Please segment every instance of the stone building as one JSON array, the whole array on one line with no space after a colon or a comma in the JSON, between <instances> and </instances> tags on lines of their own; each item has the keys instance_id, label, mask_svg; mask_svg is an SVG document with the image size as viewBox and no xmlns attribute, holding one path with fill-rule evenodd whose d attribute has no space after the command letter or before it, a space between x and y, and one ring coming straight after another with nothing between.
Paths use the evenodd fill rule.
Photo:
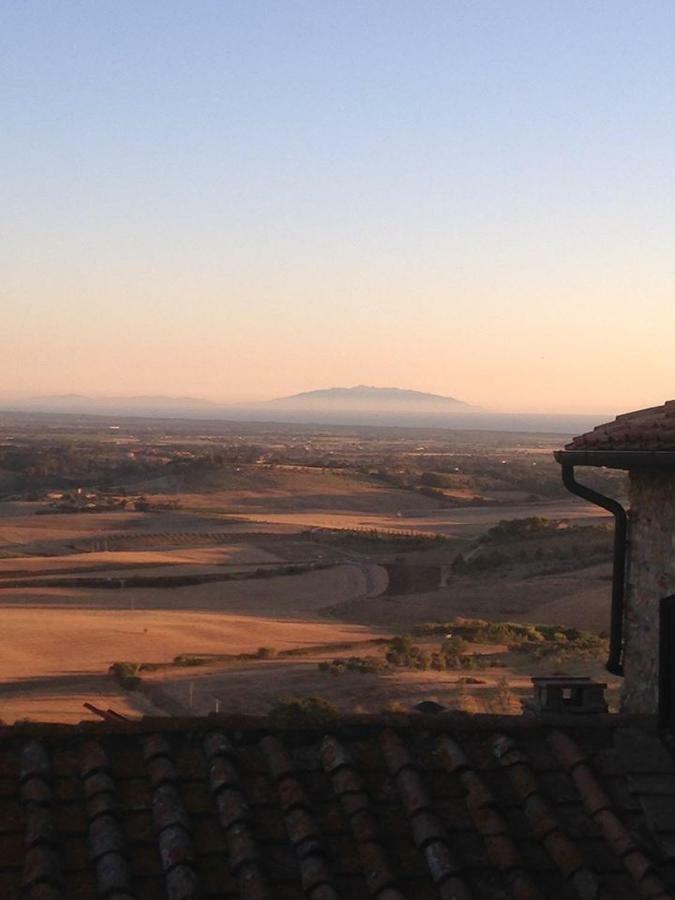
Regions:
<instances>
[{"instance_id":1,"label":"stone building","mask_svg":"<svg viewBox=\"0 0 675 900\"><path fill-rule=\"evenodd\" d=\"M615 539L609 671L624 676L623 708L626 713L653 714L660 712L662 720L672 725L675 716L675 400L664 405L626 414L575 439L555 455L563 470L563 480L570 491L607 509L615 517ZM585 465L627 470L629 476L629 509L625 510L615 499L604 497L577 481L575 469Z\"/></svg>"}]
</instances>

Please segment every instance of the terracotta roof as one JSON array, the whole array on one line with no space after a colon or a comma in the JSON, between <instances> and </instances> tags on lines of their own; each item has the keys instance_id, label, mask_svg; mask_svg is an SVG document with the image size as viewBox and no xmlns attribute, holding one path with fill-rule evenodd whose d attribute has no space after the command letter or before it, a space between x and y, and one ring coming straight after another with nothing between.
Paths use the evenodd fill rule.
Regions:
<instances>
[{"instance_id":1,"label":"terracotta roof","mask_svg":"<svg viewBox=\"0 0 675 900\"><path fill-rule=\"evenodd\" d=\"M662 406L636 411L618 416L614 421L599 425L590 432L577 437L566 446L565 450L668 451L675 451L675 400L670 400Z\"/></svg>"},{"instance_id":2,"label":"terracotta roof","mask_svg":"<svg viewBox=\"0 0 675 900\"><path fill-rule=\"evenodd\" d=\"M0 897L48 900L105 897L111 900L215 898L345 900L413 900L485 898L613 900L665 900L675 894L675 763L659 737L613 717L600 717L591 724L560 728L525 717L462 717L449 715L388 723L338 720L331 728L277 731L264 724L242 728L225 719L144 720L138 724L6 727L0 737Z\"/></svg>"}]
</instances>

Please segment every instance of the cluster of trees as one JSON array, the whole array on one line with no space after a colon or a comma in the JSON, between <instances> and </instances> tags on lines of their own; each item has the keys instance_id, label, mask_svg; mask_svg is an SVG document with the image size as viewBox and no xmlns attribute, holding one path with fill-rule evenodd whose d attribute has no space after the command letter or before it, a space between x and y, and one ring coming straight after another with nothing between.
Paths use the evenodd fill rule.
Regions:
<instances>
[{"instance_id":1,"label":"cluster of trees","mask_svg":"<svg viewBox=\"0 0 675 900\"><path fill-rule=\"evenodd\" d=\"M609 543L611 527L605 524L595 525L579 525L562 520L558 520L535 516L501 521L496 525L489 529L480 538L480 543L491 544L506 544L526 540L542 539L574 536L583 537L584 544L588 544L588 539L592 538Z\"/></svg>"},{"instance_id":2,"label":"cluster of trees","mask_svg":"<svg viewBox=\"0 0 675 900\"><path fill-rule=\"evenodd\" d=\"M409 669L442 671L480 667L481 663L480 658L468 652L469 648L468 644L461 636L453 635L446 637L437 650L432 650L416 645L412 636L407 634L392 638L385 654L385 659L391 666Z\"/></svg>"},{"instance_id":3,"label":"cluster of trees","mask_svg":"<svg viewBox=\"0 0 675 900\"><path fill-rule=\"evenodd\" d=\"M334 676L338 676L343 674L348 671L357 672L360 674L378 674L387 670L388 666L384 659L380 657L368 656L364 657L335 658L331 661L323 661L318 664L319 671L326 672Z\"/></svg>"},{"instance_id":4,"label":"cluster of trees","mask_svg":"<svg viewBox=\"0 0 675 900\"><path fill-rule=\"evenodd\" d=\"M559 521L542 517L535 516L508 520L502 520L496 525L487 530L481 537L481 542L496 544L538 538L548 537L560 533L561 524ZM568 530L573 527L568 525Z\"/></svg>"},{"instance_id":5,"label":"cluster of trees","mask_svg":"<svg viewBox=\"0 0 675 900\"><path fill-rule=\"evenodd\" d=\"M419 477L419 484L428 488L447 489L468 487L479 492L512 490L524 492L534 498L558 499L569 496L561 480L559 465L548 455L537 455L536 460L529 455L509 455L506 459L496 452L482 452L478 449L471 453L453 454L417 458L416 465L424 470ZM602 492L620 496L625 494L627 481L623 472L596 470L585 475L590 486Z\"/></svg>"},{"instance_id":6,"label":"cluster of trees","mask_svg":"<svg viewBox=\"0 0 675 900\"><path fill-rule=\"evenodd\" d=\"M474 493L473 502L479 502L481 495L495 491L517 491L526 494L529 499L562 499L568 495L560 476L560 466L552 459L538 459L534 462L530 457L502 459L498 456L477 453L458 456L419 458L412 465L409 460L392 456L388 461L368 470L368 474L387 486L414 491L441 500L448 500L446 492L460 489ZM612 486L605 484L605 488L616 490L617 486L610 476Z\"/></svg>"},{"instance_id":7,"label":"cluster of trees","mask_svg":"<svg viewBox=\"0 0 675 900\"><path fill-rule=\"evenodd\" d=\"M415 635L424 637L441 633L451 633L454 639L459 639L468 644L506 644L510 651L515 652L529 653L537 659L557 655L559 659L569 658L600 659L606 654L608 644L606 635L598 635L575 628L571 628L558 625L541 625L505 622L491 622L479 619L473 620L460 618L444 623L433 623L417 626L413 630Z\"/></svg>"},{"instance_id":8,"label":"cluster of trees","mask_svg":"<svg viewBox=\"0 0 675 900\"><path fill-rule=\"evenodd\" d=\"M67 489L75 485L96 489L104 489L116 485L128 485L161 475L184 479L225 468L256 462L263 450L259 445L247 444L199 451L186 451L184 446L158 446L151 443L133 446L133 454L127 444L119 445L102 441L73 441L28 442L20 445L0 446L0 471L16 476L12 484L12 494L18 493L31 499L39 499L42 491L50 489Z\"/></svg>"},{"instance_id":9,"label":"cluster of trees","mask_svg":"<svg viewBox=\"0 0 675 900\"><path fill-rule=\"evenodd\" d=\"M0 470L17 475L12 493L28 494L28 498L38 499L41 491L48 489L68 489L75 485L102 488L149 477L166 464L166 460L147 455L130 458L120 450L98 443L89 444L70 443L66 444L50 444L0 449Z\"/></svg>"},{"instance_id":10,"label":"cluster of trees","mask_svg":"<svg viewBox=\"0 0 675 900\"><path fill-rule=\"evenodd\" d=\"M337 676L350 672L357 672L361 674L379 674L398 668L413 670L427 670L442 671L481 667L481 658L467 652L468 644L461 637L453 636L446 638L438 648L433 650L416 645L412 636L406 634L392 638L387 645L384 657L367 656L363 657L338 658L330 661L323 661L318 664L319 670Z\"/></svg>"},{"instance_id":11,"label":"cluster of trees","mask_svg":"<svg viewBox=\"0 0 675 900\"><path fill-rule=\"evenodd\" d=\"M467 560L460 552L452 562L452 571L458 574L475 574L502 568L507 565L517 563L543 563L553 561L566 564L573 562L580 566L604 561L612 556L610 546L594 545L582 547L574 543L548 549L537 547L530 549L523 547L512 553L506 553L497 549L481 552ZM564 565L562 569L569 568L569 565Z\"/></svg>"},{"instance_id":12,"label":"cluster of trees","mask_svg":"<svg viewBox=\"0 0 675 900\"><path fill-rule=\"evenodd\" d=\"M612 547L611 528L603 524L596 526L579 526L538 517L525 518L501 521L479 538L478 545L468 559L462 552L456 556L452 565L453 571L459 574L472 574L497 569L509 564L554 562L564 564L562 569L569 568L569 563L588 565L595 562L601 562L611 557Z\"/></svg>"},{"instance_id":13,"label":"cluster of trees","mask_svg":"<svg viewBox=\"0 0 675 900\"><path fill-rule=\"evenodd\" d=\"M534 462L530 457L504 459L493 454L472 453L419 461L422 465L426 462L433 466L433 470L424 472L420 478L420 483L430 487L450 489L469 485L478 491L515 490L524 492L535 497L557 498L565 496L566 491L561 481L559 465L552 459L538 459Z\"/></svg>"},{"instance_id":14,"label":"cluster of trees","mask_svg":"<svg viewBox=\"0 0 675 900\"><path fill-rule=\"evenodd\" d=\"M270 720L275 727L284 728L309 727L329 725L338 715L338 711L334 705L322 698L314 696L304 697L283 697L270 708L268 715Z\"/></svg>"}]
</instances>

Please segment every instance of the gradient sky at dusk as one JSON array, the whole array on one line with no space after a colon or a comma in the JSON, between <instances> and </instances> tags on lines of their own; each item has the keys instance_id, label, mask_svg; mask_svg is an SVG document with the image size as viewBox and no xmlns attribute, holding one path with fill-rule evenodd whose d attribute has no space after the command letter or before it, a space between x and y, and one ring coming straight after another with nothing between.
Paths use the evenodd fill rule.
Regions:
<instances>
[{"instance_id":1,"label":"gradient sky at dusk","mask_svg":"<svg viewBox=\"0 0 675 900\"><path fill-rule=\"evenodd\" d=\"M0 2L0 259L1 263L0 394L92 393L193 395L219 399L255 399L341 384L393 385L450 394L488 408L615 413L675 397L675 3L646 0L438 0L217 0L114 0Z\"/></svg>"}]
</instances>

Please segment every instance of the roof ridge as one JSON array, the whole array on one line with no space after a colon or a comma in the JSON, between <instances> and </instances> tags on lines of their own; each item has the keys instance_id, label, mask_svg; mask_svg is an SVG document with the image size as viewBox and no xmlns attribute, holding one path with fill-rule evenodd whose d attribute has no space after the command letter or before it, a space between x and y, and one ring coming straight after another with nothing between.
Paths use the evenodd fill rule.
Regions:
<instances>
[{"instance_id":1,"label":"roof ridge","mask_svg":"<svg viewBox=\"0 0 675 900\"><path fill-rule=\"evenodd\" d=\"M316 734L323 737L326 729L325 723L309 723L296 726L278 726L267 716L211 713L207 715L183 716L143 716L138 718L115 721L107 720L83 720L78 723L65 723L18 721L10 725L0 725L0 746L4 740L13 742L20 736L44 740L91 736L97 739L107 735L172 734L176 733L228 731L246 734ZM456 710L449 710L440 714L426 715L418 712L359 714L339 715L331 727L368 732L390 727L399 729L443 731L450 729L492 732L497 731L540 731L552 724L562 727L579 723L577 717L561 713L548 716L545 724L537 717L518 714L472 713ZM612 728L652 721L653 717L611 713L592 717L583 726L591 729Z\"/></svg>"}]
</instances>

